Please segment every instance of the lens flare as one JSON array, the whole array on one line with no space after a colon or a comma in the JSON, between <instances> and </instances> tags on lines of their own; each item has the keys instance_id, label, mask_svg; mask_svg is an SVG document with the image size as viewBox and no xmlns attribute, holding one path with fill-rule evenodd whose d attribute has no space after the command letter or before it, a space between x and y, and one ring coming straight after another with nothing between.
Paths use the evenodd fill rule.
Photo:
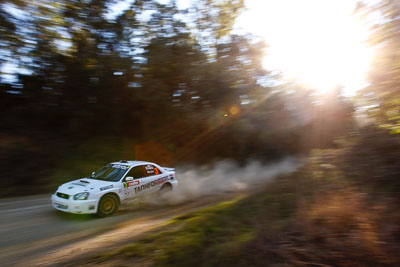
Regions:
<instances>
[{"instance_id":1,"label":"lens flare","mask_svg":"<svg viewBox=\"0 0 400 267\"><path fill-rule=\"evenodd\" d=\"M303 1L289 0L257 1L249 0L247 4L248 10L238 21L239 27L263 37L269 45L266 56L263 61L263 66L270 70L280 70L284 78L297 80L302 83L321 92L327 92L337 86L344 86L344 94L351 95L366 84L366 74L370 65L372 54L372 50L365 43L369 33L367 27L352 14L356 2L347 0L324 1L318 0L307 0Z\"/></svg>"}]
</instances>

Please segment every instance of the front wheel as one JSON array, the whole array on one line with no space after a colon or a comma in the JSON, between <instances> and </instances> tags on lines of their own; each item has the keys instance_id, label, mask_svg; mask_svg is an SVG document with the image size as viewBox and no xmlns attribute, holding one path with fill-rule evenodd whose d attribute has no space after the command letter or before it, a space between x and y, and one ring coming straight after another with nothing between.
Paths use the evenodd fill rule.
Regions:
<instances>
[{"instance_id":1,"label":"front wheel","mask_svg":"<svg viewBox=\"0 0 400 267\"><path fill-rule=\"evenodd\" d=\"M116 212L118 210L119 204L116 196L110 194L102 197L100 200L97 212L97 215L101 217L105 217L110 216Z\"/></svg>"}]
</instances>

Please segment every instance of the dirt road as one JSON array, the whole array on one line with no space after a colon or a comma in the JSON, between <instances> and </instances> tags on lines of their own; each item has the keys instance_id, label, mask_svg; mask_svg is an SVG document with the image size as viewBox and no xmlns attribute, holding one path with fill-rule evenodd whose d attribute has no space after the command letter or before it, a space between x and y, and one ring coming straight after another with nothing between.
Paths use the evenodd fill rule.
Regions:
<instances>
[{"instance_id":1,"label":"dirt road","mask_svg":"<svg viewBox=\"0 0 400 267\"><path fill-rule=\"evenodd\" d=\"M145 232L153 231L164 224L177 215L196 210L221 201L234 198L238 194L226 193L216 195L206 196L177 205L149 204L145 202L134 202L124 206L114 216L107 218L98 218L93 215L74 215L64 213L54 210L50 204L50 195L44 195L0 200L0 266L57 266L74 265L79 262L79 259L97 253L106 251L116 247L133 241Z\"/></svg>"},{"instance_id":2,"label":"dirt road","mask_svg":"<svg viewBox=\"0 0 400 267\"><path fill-rule=\"evenodd\" d=\"M290 173L303 163L299 158L287 158L269 165L265 165L255 162L244 167L240 167L228 162L222 162L211 168L189 169L181 171L177 177L181 177L179 186L168 202L177 204L168 204L164 202L156 204L144 200L132 202L121 207L119 211L113 216L108 218L98 218L93 215L75 215L63 213L55 210L50 204L50 195L44 195L0 200L0 266L75 266L79 265L79 259L114 248L133 241L148 231L154 231L176 216L226 200L232 199L241 194L246 194L277 177L281 174Z\"/></svg>"}]
</instances>

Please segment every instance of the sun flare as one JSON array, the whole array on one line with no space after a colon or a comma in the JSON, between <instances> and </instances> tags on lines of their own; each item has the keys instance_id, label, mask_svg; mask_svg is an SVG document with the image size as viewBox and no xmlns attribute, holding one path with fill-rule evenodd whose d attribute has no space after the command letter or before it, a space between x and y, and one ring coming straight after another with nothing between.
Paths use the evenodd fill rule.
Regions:
<instances>
[{"instance_id":1,"label":"sun flare","mask_svg":"<svg viewBox=\"0 0 400 267\"><path fill-rule=\"evenodd\" d=\"M264 68L272 70L279 70L285 79L295 79L309 87L324 93L337 86L343 86L345 95L352 95L366 83L365 78L371 59L372 51L365 43L369 30L352 13L355 6L355 1L347 0L273 0L267 1L247 0L248 9L239 20L238 25L242 28L264 38L268 45L267 55L263 61Z\"/></svg>"}]
</instances>

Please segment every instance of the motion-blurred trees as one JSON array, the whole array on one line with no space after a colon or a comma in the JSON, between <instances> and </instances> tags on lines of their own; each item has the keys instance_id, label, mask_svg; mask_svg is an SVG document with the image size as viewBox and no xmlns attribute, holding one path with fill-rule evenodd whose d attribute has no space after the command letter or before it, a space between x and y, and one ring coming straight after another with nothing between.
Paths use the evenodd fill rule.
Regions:
<instances>
[{"instance_id":1,"label":"motion-blurred trees","mask_svg":"<svg viewBox=\"0 0 400 267\"><path fill-rule=\"evenodd\" d=\"M363 106L369 107L367 110L370 117L374 118L383 128L388 128L392 134L400 133L400 63L399 65L400 41L399 37L400 31L400 6L398 1L389 0L385 0L369 5L360 5L358 12L371 24L372 34L370 41L371 45L376 46L376 55L374 56L373 67L369 74L369 78L370 84L367 89L362 91L361 99L363 100Z\"/></svg>"},{"instance_id":2,"label":"motion-blurred trees","mask_svg":"<svg viewBox=\"0 0 400 267\"><path fill-rule=\"evenodd\" d=\"M269 160L289 154L303 152L313 147L329 146L335 138L345 132L351 113L342 100L334 96L323 105L313 105L312 92L287 85L272 85L268 82L272 75L261 66L266 45L253 36L232 34L233 23L244 7L243 0L227 1L202 0L185 10L178 9L175 0L163 5L154 0L133 1L116 15L110 15L110 9L119 1L36 0L5 0L0 5L0 68L3 72L0 84L1 135L3 140L1 157L3 177L14 177L13 183L44 184L63 161L77 164L83 154L85 158L101 157L100 163L115 159L116 155L132 158L136 149L143 150L146 143L159 148L177 163L190 162L209 162L218 158L229 158L244 162L252 158ZM86 153L102 149L108 153ZM85 144L91 144L99 149L89 149ZM84 171L94 166L82 164ZM112 149L122 153L109 153ZM138 155L150 155L141 151Z\"/></svg>"}]
</instances>

